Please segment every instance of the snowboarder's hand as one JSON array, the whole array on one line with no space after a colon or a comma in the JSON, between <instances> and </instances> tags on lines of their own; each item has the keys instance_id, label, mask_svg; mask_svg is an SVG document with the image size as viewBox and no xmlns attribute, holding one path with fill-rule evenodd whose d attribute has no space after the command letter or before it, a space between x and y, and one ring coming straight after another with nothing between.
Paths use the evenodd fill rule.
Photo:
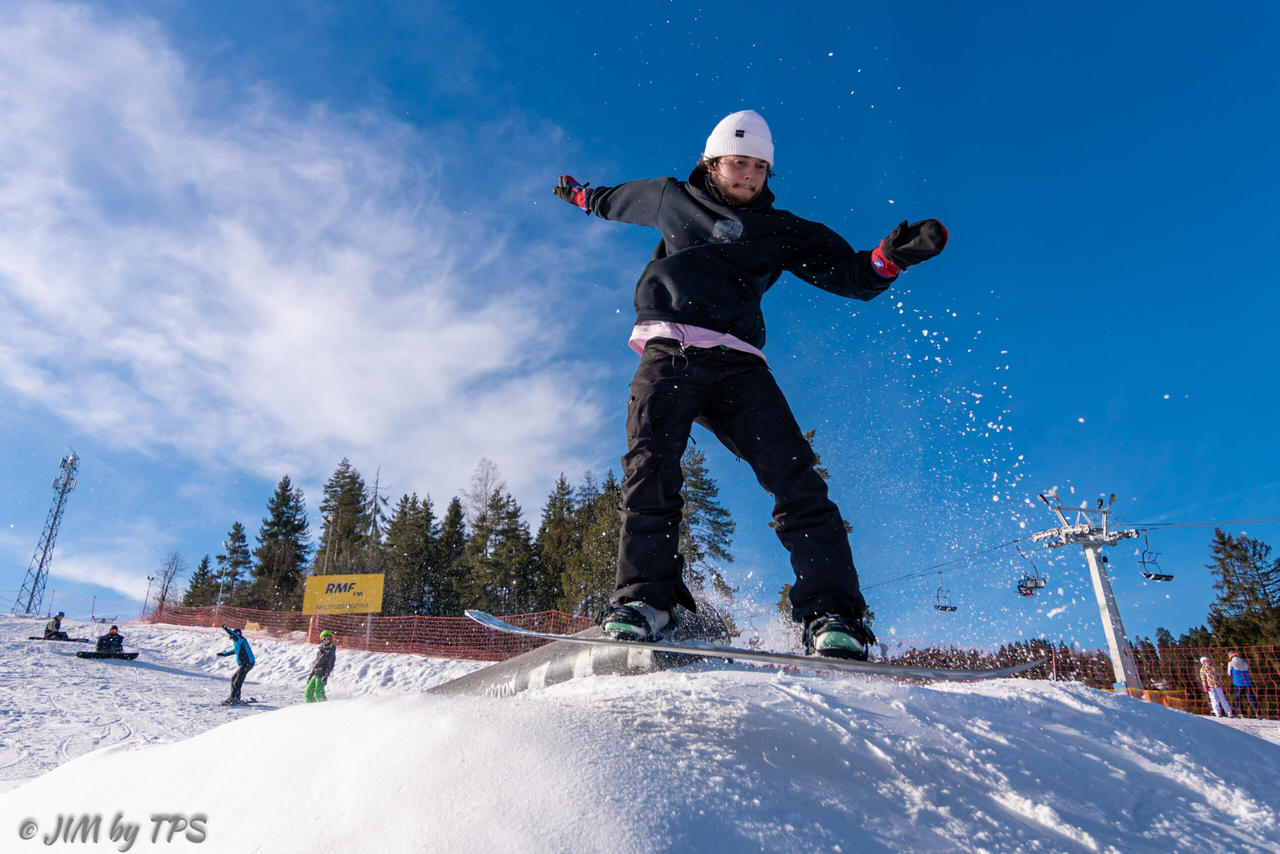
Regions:
<instances>
[{"instance_id":1,"label":"snowboarder's hand","mask_svg":"<svg viewBox=\"0 0 1280 854\"><path fill-rule=\"evenodd\" d=\"M557 185L552 192L563 200L580 208L589 213L587 206L587 198L590 192L589 185L582 185L570 175L561 175Z\"/></svg>"},{"instance_id":2,"label":"snowboarder's hand","mask_svg":"<svg viewBox=\"0 0 1280 854\"><path fill-rule=\"evenodd\" d=\"M948 232L937 219L928 219L909 224L904 220L890 233L872 253L872 263L878 273L886 277L896 276L903 269L934 257L944 249L948 239Z\"/></svg>"}]
</instances>

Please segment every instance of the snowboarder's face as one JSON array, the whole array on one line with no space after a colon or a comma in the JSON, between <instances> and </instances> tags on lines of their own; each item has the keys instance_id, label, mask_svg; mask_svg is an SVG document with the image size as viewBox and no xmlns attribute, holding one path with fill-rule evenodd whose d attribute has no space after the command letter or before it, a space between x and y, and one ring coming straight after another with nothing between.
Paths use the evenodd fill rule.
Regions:
<instances>
[{"instance_id":1,"label":"snowboarder's face","mask_svg":"<svg viewBox=\"0 0 1280 854\"><path fill-rule=\"evenodd\" d=\"M768 176L769 164L762 159L746 156L734 156L719 157L709 169L721 193L739 204L745 204L755 199L763 188Z\"/></svg>"}]
</instances>

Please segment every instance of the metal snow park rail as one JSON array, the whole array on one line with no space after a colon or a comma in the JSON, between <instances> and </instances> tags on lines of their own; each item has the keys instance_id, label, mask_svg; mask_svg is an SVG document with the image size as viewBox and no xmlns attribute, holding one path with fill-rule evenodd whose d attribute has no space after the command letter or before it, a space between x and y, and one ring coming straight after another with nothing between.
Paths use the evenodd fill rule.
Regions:
<instances>
[{"instance_id":1,"label":"metal snow park rail","mask_svg":"<svg viewBox=\"0 0 1280 854\"><path fill-rule=\"evenodd\" d=\"M309 615L298 612L277 612L222 606L192 608L164 605L146 617L149 622L201 627L231 626L256 635L317 644L320 630L333 630L342 648L481 661L502 661L543 645L541 641L493 632L463 617ZM1235 711L1253 717L1280 719L1280 646L1234 647L1251 665L1256 707L1245 694L1238 706L1227 670L1227 647L1201 648L1132 649L1148 700L1196 714L1210 714L1207 698L1199 680L1200 656L1210 656ZM1015 644L962 648L918 642L897 642L883 649L885 661L897 664L950 668L1004 667L1038 657L1048 657L1047 665L1016 677L1081 682L1100 690L1112 690L1114 680L1109 650L1087 650ZM503 616L504 620L521 627L552 633L573 633L593 625L590 618L555 611ZM739 632L733 643L746 647L788 650L796 647L796 635L785 630L747 630Z\"/></svg>"}]
</instances>

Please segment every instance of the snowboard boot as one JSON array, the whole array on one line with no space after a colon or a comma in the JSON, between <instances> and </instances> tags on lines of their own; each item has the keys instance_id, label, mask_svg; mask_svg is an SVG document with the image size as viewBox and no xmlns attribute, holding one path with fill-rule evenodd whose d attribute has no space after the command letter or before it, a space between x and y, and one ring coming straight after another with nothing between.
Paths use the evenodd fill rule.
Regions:
<instances>
[{"instance_id":1,"label":"snowboard boot","mask_svg":"<svg viewBox=\"0 0 1280 854\"><path fill-rule=\"evenodd\" d=\"M633 601L628 603L611 605L600 617L599 622L606 636L621 640L644 641L660 641L662 631L668 626L671 616L669 611L659 609L639 601Z\"/></svg>"},{"instance_id":2,"label":"snowboard boot","mask_svg":"<svg viewBox=\"0 0 1280 854\"><path fill-rule=\"evenodd\" d=\"M875 640L875 636L861 619L849 618L836 614L821 614L805 620L804 637L806 655L864 661L868 659L870 646Z\"/></svg>"}]
</instances>

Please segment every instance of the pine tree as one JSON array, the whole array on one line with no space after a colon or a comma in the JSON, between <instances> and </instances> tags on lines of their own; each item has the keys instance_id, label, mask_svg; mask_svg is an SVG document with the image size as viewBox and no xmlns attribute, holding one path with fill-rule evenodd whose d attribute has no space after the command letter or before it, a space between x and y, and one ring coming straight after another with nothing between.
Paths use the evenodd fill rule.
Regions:
<instances>
[{"instance_id":1,"label":"pine tree","mask_svg":"<svg viewBox=\"0 0 1280 854\"><path fill-rule=\"evenodd\" d=\"M188 587L181 604L187 607L201 607L215 604L217 598L218 586L211 567L210 555L205 554L189 580Z\"/></svg>"},{"instance_id":2,"label":"pine tree","mask_svg":"<svg viewBox=\"0 0 1280 854\"><path fill-rule=\"evenodd\" d=\"M576 507L572 488L562 472L543 509L540 526L535 543L542 584L537 597L539 610L557 608L562 597L562 584L563 576L574 554L581 549L581 532L575 524Z\"/></svg>"},{"instance_id":3,"label":"pine tree","mask_svg":"<svg viewBox=\"0 0 1280 854\"><path fill-rule=\"evenodd\" d=\"M360 569L355 571L366 573L386 573L386 545L384 541L384 535L388 522L385 512L388 500L381 495L380 470L375 474L375 483L368 495L368 502L365 509L368 525Z\"/></svg>"},{"instance_id":4,"label":"pine tree","mask_svg":"<svg viewBox=\"0 0 1280 854\"><path fill-rule=\"evenodd\" d=\"M435 545L431 572L428 579L428 613L437 616L461 616L463 608L461 595L462 583L460 562L467 544L467 534L462 500L455 496L450 502L440 523L440 533Z\"/></svg>"},{"instance_id":5,"label":"pine tree","mask_svg":"<svg viewBox=\"0 0 1280 854\"><path fill-rule=\"evenodd\" d=\"M1211 631L1206 626L1202 625L1189 631L1180 636L1177 644L1180 648L1191 649L1205 649L1214 645L1215 639Z\"/></svg>"},{"instance_id":6,"label":"pine tree","mask_svg":"<svg viewBox=\"0 0 1280 854\"><path fill-rule=\"evenodd\" d=\"M315 558L313 572L317 574L344 574L365 572L370 557L369 553L373 545L369 534L377 527L371 510L372 504L362 477L345 456L324 487L320 509L324 523L324 529Z\"/></svg>"},{"instance_id":7,"label":"pine tree","mask_svg":"<svg viewBox=\"0 0 1280 854\"><path fill-rule=\"evenodd\" d=\"M1228 645L1280 644L1280 560L1271 559L1271 547L1262 541L1246 536L1234 537L1216 528L1212 548L1212 562L1207 565L1216 578L1214 586L1219 595L1210 608L1208 619L1210 628L1221 643Z\"/></svg>"},{"instance_id":8,"label":"pine tree","mask_svg":"<svg viewBox=\"0 0 1280 854\"><path fill-rule=\"evenodd\" d=\"M509 494L495 490L484 508L476 514L460 563L461 581L461 594L463 605L496 613L512 613L524 610L536 587L534 550L520 507Z\"/></svg>"},{"instance_id":9,"label":"pine tree","mask_svg":"<svg viewBox=\"0 0 1280 854\"><path fill-rule=\"evenodd\" d=\"M615 586L620 526L619 508L621 501L621 488L611 470L601 485L597 486L592 476L588 473L575 501L574 526L578 532L579 548L570 554L561 576L560 610L576 614L593 615L606 606Z\"/></svg>"},{"instance_id":10,"label":"pine tree","mask_svg":"<svg viewBox=\"0 0 1280 854\"><path fill-rule=\"evenodd\" d=\"M222 544L224 551L215 556L219 569L215 576L219 586L219 597L222 604L239 605L247 591L247 584L252 563L245 532L241 523L236 520Z\"/></svg>"},{"instance_id":11,"label":"pine tree","mask_svg":"<svg viewBox=\"0 0 1280 854\"><path fill-rule=\"evenodd\" d=\"M680 530L679 547L684 559L687 586L694 593L705 592L708 580L719 596L731 599L734 591L722 575L721 566L734 562L730 549L736 524L728 512L719 502L718 486L707 470L705 453L690 447L681 461L684 478L681 494L684 502Z\"/></svg>"},{"instance_id":12,"label":"pine tree","mask_svg":"<svg viewBox=\"0 0 1280 854\"><path fill-rule=\"evenodd\" d=\"M429 497L420 502L415 494L402 496L387 527L384 543L385 572L383 613L389 615L428 614L431 595L430 583L437 546L438 533L432 505Z\"/></svg>"},{"instance_id":13,"label":"pine tree","mask_svg":"<svg viewBox=\"0 0 1280 854\"><path fill-rule=\"evenodd\" d=\"M258 546L255 551L254 581L246 596L246 604L255 607L277 610L296 610L301 604L305 567L310 549L309 528L302 489L294 486L286 474L278 484L268 504L268 515L263 521L257 537Z\"/></svg>"},{"instance_id":14,"label":"pine tree","mask_svg":"<svg viewBox=\"0 0 1280 854\"><path fill-rule=\"evenodd\" d=\"M790 593L793 585L790 583L786 583L779 589L779 599L777 605L779 612L789 621L792 617L792 608L790 600Z\"/></svg>"}]
</instances>

